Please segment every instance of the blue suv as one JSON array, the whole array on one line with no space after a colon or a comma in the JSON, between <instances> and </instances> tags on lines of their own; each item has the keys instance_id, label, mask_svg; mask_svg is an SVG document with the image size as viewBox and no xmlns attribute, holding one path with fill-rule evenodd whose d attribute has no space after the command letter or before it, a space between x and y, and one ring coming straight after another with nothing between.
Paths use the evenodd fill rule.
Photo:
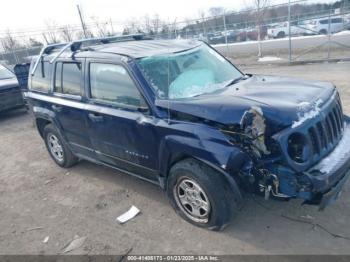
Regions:
<instances>
[{"instance_id":1,"label":"blue suv","mask_svg":"<svg viewBox=\"0 0 350 262\"><path fill-rule=\"evenodd\" d=\"M331 83L300 80L282 77L244 74L223 56L204 42L184 40L149 40L139 35L82 40L70 43L46 46L31 66L26 97L36 120L37 127L53 160L61 167L68 168L82 159L110 167L158 185L165 191L177 213L186 220L198 226L218 231L229 223L231 215L238 211L242 203L242 192L253 192L269 198L291 199L300 198L311 204L318 204L322 209L337 198L347 178L350 165L350 134L349 119L343 115L341 102L336 88Z\"/></svg>"}]
</instances>

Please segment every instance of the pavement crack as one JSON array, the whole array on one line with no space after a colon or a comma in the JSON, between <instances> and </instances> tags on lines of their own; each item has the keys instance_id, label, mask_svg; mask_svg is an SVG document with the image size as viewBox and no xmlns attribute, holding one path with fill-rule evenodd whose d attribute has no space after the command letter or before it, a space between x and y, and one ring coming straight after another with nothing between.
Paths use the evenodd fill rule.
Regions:
<instances>
[{"instance_id":1,"label":"pavement crack","mask_svg":"<svg viewBox=\"0 0 350 262\"><path fill-rule=\"evenodd\" d=\"M317 227L319 228L330 235L335 238L339 238L344 239L350 241L350 237L346 236L345 236L338 234L332 232L322 225L321 224L308 221L303 220L301 219L295 218L282 214L280 216L286 219L291 221L296 222L312 225L313 227Z\"/></svg>"},{"instance_id":2,"label":"pavement crack","mask_svg":"<svg viewBox=\"0 0 350 262\"><path fill-rule=\"evenodd\" d=\"M339 234L334 233L322 225L318 223L313 222L288 216L284 214L276 214L273 209L265 205L259 201L253 196L252 198L255 203L256 203L263 208L271 212L273 216L277 216L295 222L312 225L314 229L316 227L318 227L319 228L330 235L331 236L335 238L338 238L350 241L350 237Z\"/></svg>"}]
</instances>

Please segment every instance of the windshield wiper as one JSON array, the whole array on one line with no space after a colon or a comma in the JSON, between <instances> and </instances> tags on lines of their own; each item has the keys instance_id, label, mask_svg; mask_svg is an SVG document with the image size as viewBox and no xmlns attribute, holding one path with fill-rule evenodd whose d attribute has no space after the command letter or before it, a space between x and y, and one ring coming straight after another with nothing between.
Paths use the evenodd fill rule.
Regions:
<instances>
[{"instance_id":1,"label":"windshield wiper","mask_svg":"<svg viewBox=\"0 0 350 262\"><path fill-rule=\"evenodd\" d=\"M247 75L242 75L244 76L241 76L230 81L225 87L227 87L235 84L243 80L245 80L249 78L251 76Z\"/></svg>"}]
</instances>

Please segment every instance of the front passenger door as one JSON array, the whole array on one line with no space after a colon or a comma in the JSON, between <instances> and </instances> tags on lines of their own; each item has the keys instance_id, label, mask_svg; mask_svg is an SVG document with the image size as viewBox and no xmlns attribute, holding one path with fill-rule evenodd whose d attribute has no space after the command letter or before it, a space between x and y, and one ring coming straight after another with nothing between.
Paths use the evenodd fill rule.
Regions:
<instances>
[{"instance_id":1,"label":"front passenger door","mask_svg":"<svg viewBox=\"0 0 350 262\"><path fill-rule=\"evenodd\" d=\"M89 88L89 105L87 109L91 142L101 161L152 180L156 180L157 158L157 146L155 129L153 123L154 119L149 113L148 108L135 82L124 65L102 62L89 62L87 70L87 80Z\"/></svg>"}]
</instances>

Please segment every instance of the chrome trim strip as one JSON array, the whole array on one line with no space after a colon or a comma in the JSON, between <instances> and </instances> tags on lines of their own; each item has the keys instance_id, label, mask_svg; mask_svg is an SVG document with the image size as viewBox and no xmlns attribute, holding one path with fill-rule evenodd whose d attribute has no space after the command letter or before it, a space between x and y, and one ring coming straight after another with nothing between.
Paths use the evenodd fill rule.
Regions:
<instances>
[{"instance_id":1,"label":"chrome trim strip","mask_svg":"<svg viewBox=\"0 0 350 262\"><path fill-rule=\"evenodd\" d=\"M68 99L68 97L60 97L41 94L36 93L32 92L26 92L26 97L34 99L59 105L66 106L78 109L85 110L102 114L113 116L120 116L122 115L128 118L134 119L142 117L147 118L143 116L143 114L137 111L131 111L123 109L114 108L101 105L96 105L82 102L78 101L74 101L74 99Z\"/></svg>"},{"instance_id":2,"label":"chrome trim strip","mask_svg":"<svg viewBox=\"0 0 350 262\"><path fill-rule=\"evenodd\" d=\"M141 168L146 169L153 172L157 172L157 170L146 167L143 166L127 160L114 156L112 156L108 154L103 153L99 151L94 151L98 154L103 155L107 157L115 159L126 163L131 165L136 166Z\"/></svg>"}]
</instances>

